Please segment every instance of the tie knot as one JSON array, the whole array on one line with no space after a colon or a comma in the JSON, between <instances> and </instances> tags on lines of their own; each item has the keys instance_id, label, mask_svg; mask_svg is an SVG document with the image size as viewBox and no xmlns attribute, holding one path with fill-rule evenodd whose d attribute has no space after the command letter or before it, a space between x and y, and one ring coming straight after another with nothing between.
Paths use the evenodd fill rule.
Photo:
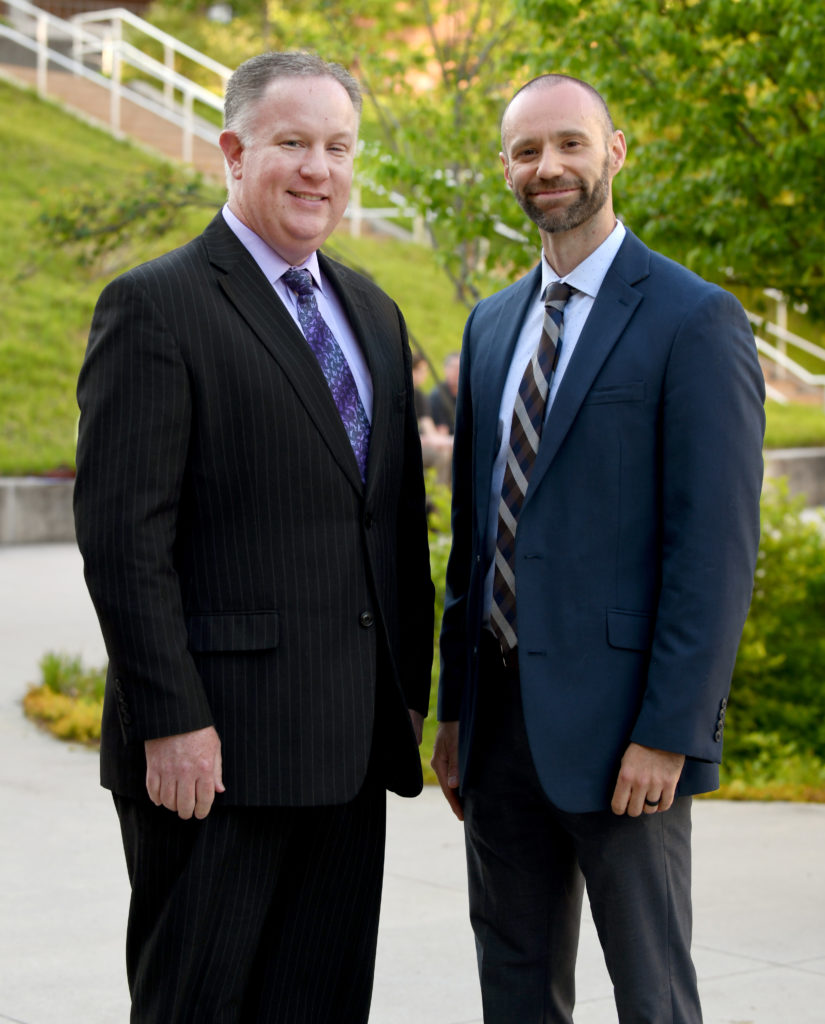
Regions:
<instances>
[{"instance_id":1,"label":"tie knot","mask_svg":"<svg viewBox=\"0 0 825 1024\"><path fill-rule=\"evenodd\" d=\"M551 305L558 310L562 309L567 301L576 289L566 283L556 281L546 287L543 299L545 306Z\"/></svg>"},{"instance_id":2,"label":"tie knot","mask_svg":"<svg viewBox=\"0 0 825 1024\"><path fill-rule=\"evenodd\" d=\"M291 268L282 275L282 280L286 283L288 287L300 297L311 295L314 287L311 275L308 270L300 270L295 268Z\"/></svg>"}]
</instances>

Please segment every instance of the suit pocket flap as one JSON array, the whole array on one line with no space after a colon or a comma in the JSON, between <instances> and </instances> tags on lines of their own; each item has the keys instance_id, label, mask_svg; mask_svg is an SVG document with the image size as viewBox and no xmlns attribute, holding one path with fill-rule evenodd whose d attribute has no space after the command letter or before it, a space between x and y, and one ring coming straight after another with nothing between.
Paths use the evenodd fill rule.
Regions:
<instances>
[{"instance_id":1,"label":"suit pocket flap","mask_svg":"<svg viewBox=\"0 0 825 1024\"><path fill-rule=\"evenodd\" d=\"M608 642L612 647L644 651L650 647L654 621L653 616L642 612L627 611L618 609L608 609L607 614L607 622Z\"/></svg>"},{"instance_id":2,"label":"suit pocket flap","mask_svg":"<svg viewBox=\"0 0 825 1024\"><path fill-rule=\"evenodd\" d=\"M279 639L279 617L277 612L252 612L250 613L221 613L194 615L187 618L187 628L190 649L194 651L235 651L271 649L277 647Z\"/></svg>"},{"instance_id":3,"label":"suit pocket flap","mask_svg":"<svg viewBox=\"0 0 825 1024\"><path fill-rule=\"evenodd\" d=\"M606 404L628 402L640 402L644 400L645 392L645 386L644 381L632 381L613 385L594 386L587 395L584 404Z\"/></svg>"}]
</instances>

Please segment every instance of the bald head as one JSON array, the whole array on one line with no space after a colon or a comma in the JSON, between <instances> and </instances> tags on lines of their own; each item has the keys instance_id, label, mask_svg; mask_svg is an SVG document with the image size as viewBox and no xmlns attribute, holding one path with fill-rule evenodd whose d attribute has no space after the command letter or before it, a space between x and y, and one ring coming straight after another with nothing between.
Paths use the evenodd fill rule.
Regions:
<instances>
[{"instance_id":1,"label":"bald head","mask_svg":"<svg viewBox=\"0 0 825 1024\"><path fill-rule=\"evenodd\" d=\"M516 92L505 109L501 121L501 137L502 151L506 153L509 140L511 118L509 116L513 108L517 108L521 99L527 94L531 94L539 90L549 91L560 86L582 90L582 99L593 106L603 124L605 138L609 138L615 130L614 124L606 101L594 87L579 79L564 74L548 73L537 77L529 81ZM553 102L548 95L548 103Z\"/></svg>"}]
</instances>

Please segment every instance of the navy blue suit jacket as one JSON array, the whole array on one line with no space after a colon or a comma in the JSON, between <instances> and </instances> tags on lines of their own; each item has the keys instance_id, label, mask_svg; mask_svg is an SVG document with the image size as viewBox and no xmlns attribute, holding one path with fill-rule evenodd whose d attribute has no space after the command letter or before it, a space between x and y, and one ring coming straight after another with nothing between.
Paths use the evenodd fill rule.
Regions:
<instances>
[{"instance_id":1,"label":"navy blue suit jacket","mask_svg":"<svg viewBox=\"0 0 825 1024\"><path fill-rule=\"evenodd\" d=\"M651 251L629 231L599 291L551 409L516 534L516 577L520 675L526 726L537 771L550 800L565 810L584 812L608 808L622 755L630 741L687 755L677 794L716 789L726 703L739 639L750 601L759 534L764 387L752 333L741 305L733 296ZM462 781L471 769L484 579L493 554L486 535L501 393L519 331L540 284L540 267L518 282L475 306L465 329L454 448L453 545L447 574L439 712L442 722L459 719Z\"/></svg>"}]
</instances>

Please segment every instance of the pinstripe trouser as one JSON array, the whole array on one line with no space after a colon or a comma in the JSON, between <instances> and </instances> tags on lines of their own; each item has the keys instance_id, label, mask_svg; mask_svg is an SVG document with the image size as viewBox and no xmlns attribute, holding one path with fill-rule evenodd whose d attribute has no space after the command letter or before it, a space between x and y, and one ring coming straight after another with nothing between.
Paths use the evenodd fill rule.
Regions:
<instances>
[{"instance_id":1,"label":"pinstripe trouser","mask_svg":"<svg viewBox=\"0 0 825 1024\"><path fill-rule=\"evenodd\" d=\"M173 813L144 801L115 796L132 890L127 937L127 965L133 1024L325 1024L365 1024L369 1015L382 884L386 810L385 789L369 774L361 793L348 805L314 808L259 808L215 807L204 821L182 821Z\"/></svg>"}]
</instances>

